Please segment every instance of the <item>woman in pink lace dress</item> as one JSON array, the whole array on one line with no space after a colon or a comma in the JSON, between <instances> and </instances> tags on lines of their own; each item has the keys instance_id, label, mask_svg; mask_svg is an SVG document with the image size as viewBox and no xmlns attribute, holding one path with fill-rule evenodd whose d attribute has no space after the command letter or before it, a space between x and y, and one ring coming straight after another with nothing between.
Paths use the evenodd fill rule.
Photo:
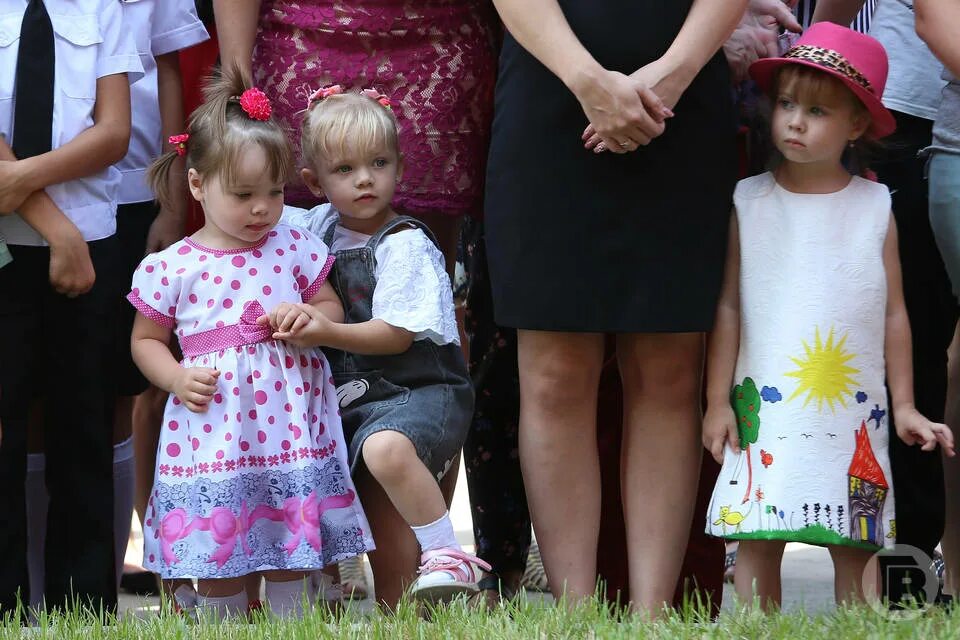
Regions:
<instances>
[{"instance_id":1,"label":"woman in pink lace dress","mask_svg":"<svg viewBox=\"0 0 960 640\"><path fill-rule=\"evenodd\" d=\"M405 170L394 200L396 211L423 219L438 238L451 273L462 215L480 213L485 162L491 122L499 22L489 0L213 0L223 65L236 64L270 94L277 117L288 128L299 153L300 123L309 95L318 87L339 83L346 91L374 87L391 98L400 129L400 146L405 158ZM369 557L378 577L377 598L390 605L396 602L416 569L416 541L403 521L392 522L382 514L396 514L384 492L365 470L355 480L380 552ZM303 185L288 184L286 191L288 203L311 207L316 200Z\"/></svg>"},{"instance_id":2,"label":"woman in pink lace dress","mask_svg":"<svg viewBox=\"0 0 960 640\"><path fill-rule=\"evenodd\" d=\"M223 64L237 63L271 94L279 120L287 126L299 152L300 120L311 92L322 85L339 84L347 90L374 87L392 99L400 128L400 145L407 165L394 202L398 211L424 219L439 238L450 268L454 260L460 216L479 212L492 109L496 59L495 40L499 23L489 0L380 0L361 2L328 0L214 0ZM317 204L311 193L301 184L287 187L287 202L303 206Z\"/></svg>"}]
</instances>

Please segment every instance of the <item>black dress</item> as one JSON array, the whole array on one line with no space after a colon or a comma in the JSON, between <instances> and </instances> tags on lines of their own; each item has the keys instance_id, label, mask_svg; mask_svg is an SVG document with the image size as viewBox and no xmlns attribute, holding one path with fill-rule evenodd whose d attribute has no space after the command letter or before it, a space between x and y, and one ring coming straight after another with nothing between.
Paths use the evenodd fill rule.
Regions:
<instances>
[{"instance_id":1,"label":"black dress","mask_svg":"<svg viewBox=\"0 0 960 640\"><path fill-rule=\"evenodd\" d=\"M501 55L485 201L488 253L496 319L499 325L526 329L583 332L698 332L711 328L722 276L732 195L736 177L735 126L727 66L721 52L707 64L678 102L664 134L635 152L621 155L585 151L580 137L588 122L577 100L556 76L507 35ZM629 74L664 54L685 20L692 0L558 0L569 23L584 46L604 67Z\"/></svg>"}]
</instances>

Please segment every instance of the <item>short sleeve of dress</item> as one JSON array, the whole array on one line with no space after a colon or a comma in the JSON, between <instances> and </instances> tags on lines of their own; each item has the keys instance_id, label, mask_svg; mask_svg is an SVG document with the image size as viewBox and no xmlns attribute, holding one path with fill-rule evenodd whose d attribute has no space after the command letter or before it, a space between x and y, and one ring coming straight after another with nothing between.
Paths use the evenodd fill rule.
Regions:
<instances>
[{"instance_id":1,"label":"short sleeve of dress","mask_svg":"<svg viewBox=\"0 0 960 640\"><path fill-rule=\"evenodd\" d=\"M127 295L128 301L143 315L163 327L173 329L176 324L175 320L181 285L181 280L168 263L162 252L148 255L142 261L134 273L131 291Z\"/></svg>"},{"instance_id":2,"label":"short sleeve of dress","mask_svg":"<svg viewBox=\"0 0 960 640\"><path fill-rule=\"evenodd\" d=\"M376 251L377 267L377 282L372 301L372 317L413 332L416 340L429 339L439 345L460 343L456 324L451 285L445 267L443 256L430 239L419 229L401 231L387 236L380 243Z\"/></svg>"},{"instance_id":3,"label":"short sleeve of dress","mask_svg":"<svg viewBox=\"0 0 960 640\"><path fill-rule=\"evenodd\" d=\"M314 234L301 228L296 228L283 224L275 228L281 248L287 246L297 257L293 270L298 286L302 301L307 302L318 292L327 279L335 259L325 244Z\"/></svg>"}]
</instances>

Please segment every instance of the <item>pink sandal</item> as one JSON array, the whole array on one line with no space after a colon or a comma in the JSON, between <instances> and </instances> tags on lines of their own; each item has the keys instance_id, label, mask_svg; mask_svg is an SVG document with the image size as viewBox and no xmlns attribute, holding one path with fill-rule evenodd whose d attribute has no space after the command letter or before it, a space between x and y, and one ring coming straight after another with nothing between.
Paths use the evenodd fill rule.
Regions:
<instances>
[{"instance_id":1,"label":"pink sandal","mask_svg":"<svg viewBox=\"0 0 960 640\"><path fill-rule=\"evenodd\" d=\"M442 548L424 552L421 557L422 564L418 570L419 576L412 586L410 591L412 598L436 604L448 602L461 594L472 595L478 591L478 576L473 564L487 571L491 570L490 565L478 558L460 550L449 548Z\"/></svg>"}]
</instances>

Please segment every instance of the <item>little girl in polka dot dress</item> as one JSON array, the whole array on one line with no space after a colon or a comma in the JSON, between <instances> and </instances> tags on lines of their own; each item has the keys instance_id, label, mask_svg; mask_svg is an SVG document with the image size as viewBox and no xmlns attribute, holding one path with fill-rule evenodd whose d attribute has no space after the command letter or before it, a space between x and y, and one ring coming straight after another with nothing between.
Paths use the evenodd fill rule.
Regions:
<instances>
[{"instance_id":1,"label":"little girl in polka dot dress","mask_svg":"<svg viewBox=\"0 0 960 640\"><path fill-rule=\"evenodd\" d=\"M257 89L245 89L239 73L229 71L206 87L205 102L192 118L187 134L170 138L174 148L151 167L150 180L161 201L171 196L165 189L168 174L185 154L189 189L204 209L205 223L199 231L162 251L145 257L135 274L128 299L138 309L131 346L136 363L152 383L170 392L158 450L155 478L145 525L145 566L165 578L199 578L198 607L220 617L247 611L242 575L265 571L267 600L277 614L297 614L313 597L308 572L373 549L368 525L351 479L331 371L322 353L274 338L288 326L271 326L267 312L286 302L305 302L335 322L343 321L343 307L327 278L334 259L324 244L308 232L278 224L283 205L283 186L294 165L287 137L270 116L270 101ZM172 332L178 339L184 359L178 364L168 346Z\"/></svg>"}]
</instances>

